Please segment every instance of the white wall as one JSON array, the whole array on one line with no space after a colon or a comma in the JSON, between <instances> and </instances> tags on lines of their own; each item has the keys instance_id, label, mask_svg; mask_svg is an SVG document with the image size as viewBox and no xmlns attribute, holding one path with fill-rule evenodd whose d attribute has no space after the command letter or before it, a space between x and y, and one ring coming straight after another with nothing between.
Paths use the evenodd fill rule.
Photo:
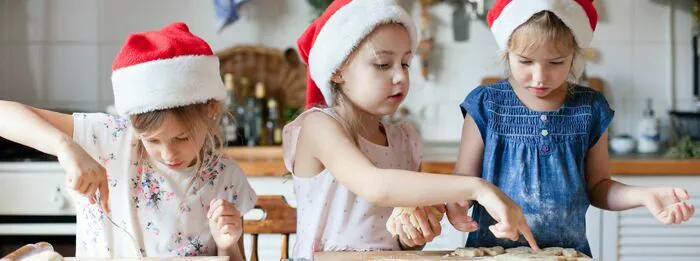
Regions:
<instances>
[{"instance_id":1,"label":"white wall","mask_svg":"<svg viewBox=\"0 0 700 261\"><path fill-rule=\"evenodd\" d=\"M210 0L113 0L105 1L83 0L0 0L0 98L19 101L42 107L57 107L84 110L100 110L113 101L110 82L111 62L128 33L137 31L157 29L168 23L180 20L189 24L192 31L209 41L215 50L242 43L262 44L282 48L294 46L296 38L311 20L311 11L305 0L250 0L241 20L225 30L220 35L216 33L214 13ZM608 84L609 101L617 112L613 128L619 132L633 132L647 97L654 97L654 107L658 115L665 115L669 107L668 89L672 75L669 70L669 43L676 48L675 78L677 89L676 100L678 108L691 109L691 99L691 0L600 0L601 17L593 47L600 48L601 62L588 65L588 75L602 77ZM469 41L460 43L452 41L450 23L452 8L443 3L430 10L440 21L437 37L439 47L435 53L438 70L433 81L423 81L418 74L418 66L413 67L412 90L405 104L416 112L422 112L425 119L422 129L427 140L458 141L462 121L458 105L469 91L477 86L483 76L502 74L496 44L486 26L480 22L471 23ZM668 40L670 10L669 1L674 1L677 7L675 13L676 38L672 42ZM402 0L417 19L419 7L410 0Z\"/></svg>"}]
</instances>

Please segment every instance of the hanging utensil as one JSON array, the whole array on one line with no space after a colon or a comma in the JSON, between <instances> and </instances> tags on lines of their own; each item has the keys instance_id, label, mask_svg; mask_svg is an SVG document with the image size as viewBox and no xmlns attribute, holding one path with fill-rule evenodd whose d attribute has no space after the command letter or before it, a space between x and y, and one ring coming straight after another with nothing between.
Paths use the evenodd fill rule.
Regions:
<instances>
[{"instance_id":1,"label":"hanging utensil","mask_svg":"<svg viewBox=\"0 0 700 261\"><path fill-rule=\"evenodd\" d=\"M469 19L467 16L466 4L466 0L453 0L449 2L451 2L455 7L452 15L452 19L453 35L455 41L460 42L468 40L469 32L468 33L469 25Z\"/></svg>"}]
</instances>

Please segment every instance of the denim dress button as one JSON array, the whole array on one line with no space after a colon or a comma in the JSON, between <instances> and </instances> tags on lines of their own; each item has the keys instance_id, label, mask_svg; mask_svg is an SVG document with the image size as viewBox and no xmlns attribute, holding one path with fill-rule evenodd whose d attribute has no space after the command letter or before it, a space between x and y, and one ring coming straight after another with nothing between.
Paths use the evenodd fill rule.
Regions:
<instances>
[{"instance_id":1,"label":"denim dress button","mask_svg":"<svg viewBox=\"0 0 700 261\"><path fill-rule=\"evenodd\" d=\"M544 128L541 132L541 135L546 137L547 136L549 135L549 131L545 129Z\"/></svg>"},{"instance_id":2,"label":"denim dress button","mask_svg":"<svg viewBox=\"0 0 700 261\"><path fill-rule=\"evenodd\" d=\"M550 149L551 148L547 145L543 145L542 148L541 147L543 153L549 153Z\"/></svg>"},{"instance_id":3,"label":"denim dress button","mask_svg":"<svg viewBox=\"0 0 700 261\"><path fill-rule=\"evenodd\" d=\"M540 118L541 121L546 122L548 118L547 115L541 115Z\"/></svg>"}]
</instances>

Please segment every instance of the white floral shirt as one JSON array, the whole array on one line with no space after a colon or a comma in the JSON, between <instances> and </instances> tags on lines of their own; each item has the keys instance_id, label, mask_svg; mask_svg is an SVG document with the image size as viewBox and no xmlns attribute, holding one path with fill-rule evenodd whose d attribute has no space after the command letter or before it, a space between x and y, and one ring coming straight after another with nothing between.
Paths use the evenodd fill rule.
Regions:
<instances>
[{"instance_id":1,"label":"white floral shirt","mask_svg":"<svg viewBox=\"0 0 700 261\"><path fill-rule=\"evenodd\" d=\"M216 255L217 248L211 234L206 216L211 199L222 198L233 202L242 215L253 208L256 201L256 195L247 181L246 176L235 161L226 158L219 152L205 156L203 165L198 171L193 167L180 171L175 171L156 161L137 158L134 132L128 120L109 115L97 114L73 114L74 128L73 139L95 159L104 166L107 172L110 192L109 205L112 211L109 216L118 226L114 225L98 205L91 205L87 199L75 193L73 197L76 203L77 221L77 235L76 257L138 257L138 250L144 256L181 256Z\"/></svg>"}]
</instances>

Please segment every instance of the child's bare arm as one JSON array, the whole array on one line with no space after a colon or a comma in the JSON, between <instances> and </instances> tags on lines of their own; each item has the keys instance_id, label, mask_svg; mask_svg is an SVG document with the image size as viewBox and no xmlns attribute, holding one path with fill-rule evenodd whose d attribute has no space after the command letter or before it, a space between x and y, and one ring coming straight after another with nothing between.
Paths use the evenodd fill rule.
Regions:
<instances>
[{"instance_id":1,"label":"child's bare arm","mask_svg":"<svg viewBox=\"0 0 700 261\"><path fill-rule=\"evenodd\" d=\"M49 154L56 155L57 149L64 145L65 142L72 142L73 126L73 120L71 115L54 112L35 108L15 102L7 101L0 101L0 118L4 119L0 121L0 136L12 141L34 148Z\"/></svg>"},{"instance_id":2,"label":"child's bare arm","mask_svg":"<svg viewBox=\"0 0 700 261\"><path fill-rule=\"evenodd\" d=\"M478 127L472 118L467 114L464 119L460 147L457 161L455 167L454 173L457 175L474 176L480 176L481 172L483 157L484 143ZM447 202L447 215L450 222L456 229L465 232L470 232L478 229L478 224L471 219L466 213L473 203L470 199L462 202Z\"/></svg>"},{"instance_id":3,"label":"child's bare arm","mask_svg":"<svg viewBox=\"0 0 700 261\"><path fill-rule=\"evenodd\" d=\"M335 178L349 189L366 200L376 205L392 207L405 206L423 206L441 204L445 202L455 202L469 200L478 200L498 223L490 228L496 237L517 240L521 231L533 249L539 249L526 223L521 209L509 198L494 186L480 178L469 176L430 174L396 169L381 169L374 166L360 151L352 142L349 135L336 120L323 113L315 113L308 116L303 123L298 146L308 146L313 157L317 159L333 174Z\"/></svg>"},{"instance_id":4,"label":"child's bare arm","mask_svg":"<svg viewBox=\"0 0 700 261\"><path fill-rule=\"evenodd\" d=\"M12 141L28 146L58 157L59 162L66 172L68 186L72 189L89 198L91 203L96 203L96 192L100 190L101 203L104 210L109 212L108 202L109 194L105 169L87 154L72 138L74 126L72 115L59 113L35 108L15 102L5 101L0 101L0 136Z\"/></svg>"},{"instance_id":5,"label":"child's bare arm","mask_svg":"<svg viewBox=\"0 0 700 261\"><path fill-rule=\"evenodd\" d=\"M427 175L418 172L394 169L380 169L373 165L352 142L348 134L337 121L322 113L315 113L307 116L302 128L299 140L305 146L309 146L309 151L343 184L360 196L374 204L385 206L423 206L441 204L447 201L456 201L476 198L476 191L483 187L483 180L473 177L462 177L451 175Z\"/></svg>"},{"instance_id":6,"label":"child's bare arm","mask_svg":"<svg viewBox=\"0 0 700 261\"><path fill-rule=\"evenodd\" d=\"M685 189L664 187L654 188L631 186L612 180L610 175L607 132L605 132L597 143L587 154L586 169L586 175L588 186L588 193L592 205L598 208L615 211L619 211L644 206L660 221L667 224L674 223L678 224L689 219L694 213L694 206L687 202L689 195Z\"/></svg>"},{"instance_id":7,"label":"child's bare arm","mask_svg":"<svg viewBox=\"0 0 700 261\"><path fill-rule=\"evenodd\" d=\"M625 185L611 179L609 164L609 158L607 136L607 131L600 138L598 142L589 151L586 158L586 163L585 170L589 196L592 205L602 209L618 211L638 207L642 205L640 194L642 192L633 187Z\"/></svg>"}]
</instances>

